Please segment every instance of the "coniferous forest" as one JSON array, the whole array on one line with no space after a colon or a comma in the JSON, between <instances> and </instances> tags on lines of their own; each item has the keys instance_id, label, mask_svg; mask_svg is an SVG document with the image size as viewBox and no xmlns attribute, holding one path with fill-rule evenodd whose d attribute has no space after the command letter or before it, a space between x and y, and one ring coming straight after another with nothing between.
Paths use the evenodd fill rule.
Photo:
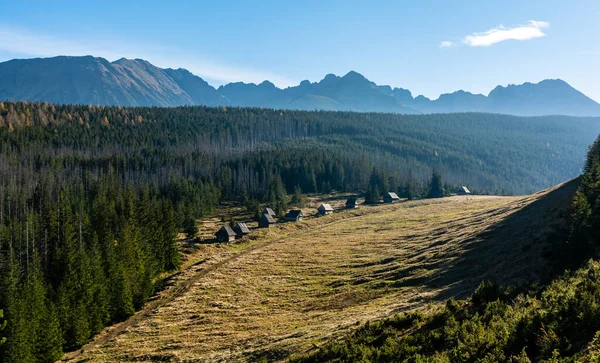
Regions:
<instances>
[{"instance_id":1,"label":"coniferous forest","mask_svg":"<svg viewBox=\"0 0 600 363\"><path fill-rule=\"evenodd\" d=\"M180 258L175 242L177 233L183 231L193 219L211 214L222 201L246 201L278 203L286 194L325 193L333 190L378 193L389 190L411 198L428 195L426 183L433 171L448 184L447 189L462 183L477 193L523 194L547 187L578 175L592 137L600 132L600 119L555 116L529 118L477 113L402 116L393 114L287 111L250 108L133 108L61 105L0 102L0 311L0 337L8 338L0 346L1 362L44 362L58 360L64 351L77 349L108 324L126 319L148 299L158 286L161 273L179 268Z\"/></svg>"}]
</instances>

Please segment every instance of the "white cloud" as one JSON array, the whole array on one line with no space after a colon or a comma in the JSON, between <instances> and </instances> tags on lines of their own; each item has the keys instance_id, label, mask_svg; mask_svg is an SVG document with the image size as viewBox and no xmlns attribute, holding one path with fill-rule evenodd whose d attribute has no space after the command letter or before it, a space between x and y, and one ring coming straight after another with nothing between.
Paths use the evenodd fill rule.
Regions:
<instances>
[{"instance_id":1,"label":"white cloud","mask_svg":"<svg viewBox=\"0 0 600 363\"><path fill-rule=\"evenodd\" d=\"M67 55L76 56L91 55L105 58L111 61L121 58L142 58L161 68L184 68L201 77L219 84L234 82L248 82L259 83L265 80L269 80L279 87L285 87L297 84L296 82L281 76L267 72L247 68L228 65L219 62L203 59L197 55L177 49L167 49L153 44L148 50L138 45L126 44L118 44L113 41L89 40L85 42L81 42L36 34L21 30L0 26L0 51L30 56L50 57L60 55Z\"/></svg>"},{"instance_id":2,"label":"white cloud","mask_svg":"<svg viewBox=\"0 0 600 363\"><path fill-rule=\"evenodd\" d=\"M512 28L507 28L502 25L483 33L475 33L464 38L462 43L476 47L486 47L508 40L526 40L543 37L547 35L541 30L549 27L549 22L535 21L531 20L528 24L514 27Z\"/></svg>"},{"instance_id":3,"label":"white cloud","mask_svg":"<svg viewBox=\"0 0 600 363\"><path fill-rule=\"evenodd\" d=\"M487 47L508 40L528 40L546 36L543 30L550 26L549 22L531 20L526 24L508 28L502 25L484 32L478 33L474 33L463 38L460 43L474 47ZM457 42L445 41L440 44L442 48L451 46L456 44Z\"/></svg>"}]
</instances>

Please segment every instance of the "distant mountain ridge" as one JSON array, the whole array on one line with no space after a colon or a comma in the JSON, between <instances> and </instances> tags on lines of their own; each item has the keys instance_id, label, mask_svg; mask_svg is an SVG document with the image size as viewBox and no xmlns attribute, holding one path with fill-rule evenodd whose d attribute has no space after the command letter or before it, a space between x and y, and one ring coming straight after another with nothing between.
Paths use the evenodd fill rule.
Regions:
<instances>
[{"instance_id":1,"label":"distant mountain ridge","mask_svg":"<svg viewBox=\"0 0 600 363\"><path fill-rule=\"evenodd\" d=\"M499 86L490 92L488 96L462 91L442 95L434 101L422 96L413 97L409 90L376 84L354 70L341 77L329 73L320 82L303 81L297 86L280 89L267 80L259 84L237 82L214 88L201 78L184 69L161 69L144 60L123 58L113 62L90 56L76 57L60 56L51 58L17 59L0 63L0 100L42 101L65 104L93 104L127 106L160 106L164 107L188 105L259 107L282 109L354 111L363 112L420 113L487 112L531 116L557 114L579 116L600 116L600 105L562 80L557 79L519 85Z\"/></svg>"}]
</instances>

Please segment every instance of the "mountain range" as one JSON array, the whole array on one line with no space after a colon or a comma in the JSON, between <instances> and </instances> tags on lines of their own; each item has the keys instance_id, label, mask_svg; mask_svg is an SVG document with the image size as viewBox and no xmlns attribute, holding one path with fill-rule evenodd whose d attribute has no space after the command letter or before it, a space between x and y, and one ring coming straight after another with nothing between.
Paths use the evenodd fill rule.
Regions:
<instances>
[{"instance_id":1,"label":"mountain range","mask_svg":"<svg viewBox=\"0 0 600 363\"><path fill-rule=\"evenodd\" d=\"M259 84L236 82L215 88L199 77L184 69L161 69L142 59L121 59L111 62L103 58L88 56L76 57L60 56L51 58L17 59L0 63L0 100L42 101L63 104L90 104L128 106L161 106L165 107L187 105L262 107L280 109L322 110L407 113L487 112L529 116L546 115L600 116L600 105L560 79L550 79L535 83L525 83L521 85L498 86L487 95L474 94L460 90L449 94L443 94L435 101L420 95L414 98L409 90L376 84L353 70L342 77L328 73L320 82L303 81L297 86L280 89L267 80Z\"/></svg>"}]
</instances>

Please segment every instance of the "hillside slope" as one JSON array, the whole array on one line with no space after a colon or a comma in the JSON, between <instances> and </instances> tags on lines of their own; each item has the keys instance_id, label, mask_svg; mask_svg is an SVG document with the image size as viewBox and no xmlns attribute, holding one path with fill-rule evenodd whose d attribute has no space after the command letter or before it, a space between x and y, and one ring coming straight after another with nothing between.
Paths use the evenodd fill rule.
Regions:
<instances>
[{"instance_id":1,"label":"hillside slope","mask_svg":"<svg viewBox=\"0 0 600 363\"><path fill-rule=\"evenodd\" d=\"M564 217L579 181L575 180L527 197L462 197L406 202L396 205L364 207L294 224L284 224L274 229L256 232L247 243L228 246L224 249L203 248L194 257L198 262L183 270L149 306L121 325L107 330L80 352L67 357L66 361L147 361L168 360L255 361L261 356L272 360L283 360L293 353L305 352L313 346L342 335L355 327L356 323L384 317L397 312L425 308L428 302L439 302L449 297L464 297L473 292L482 279L491 279L508 284L538 280L544 270L543 254L548 250L549 238L564 226Z\"/></svg>"}]
</instances>

